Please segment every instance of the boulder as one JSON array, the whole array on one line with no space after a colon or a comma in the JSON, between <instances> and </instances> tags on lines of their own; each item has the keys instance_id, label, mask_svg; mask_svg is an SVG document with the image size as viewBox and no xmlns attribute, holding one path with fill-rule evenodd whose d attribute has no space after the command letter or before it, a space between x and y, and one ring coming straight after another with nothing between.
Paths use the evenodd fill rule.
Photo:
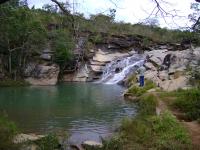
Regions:
<instances>
[{"instance_id":1,"label":"boulder","mask_svg":"<svg viewBox=\"0 0 200 150\"><path fill-rule=\"evenodd\" d=\"M159 71L158 76L158 78L162 81L168 80L169 78L168 71Z\"/></svg>"},{"instance_id":2,"label":"boulder","mask_svg":"<svg viewBox=\"0 0 200 150\"><path fill-rule=\"evenodd\" d=\"M147 68L146 69L154 71L158 70L156 68L152 63L148 62L143 65Z\"/></svg>"},{"instance_id":3,"label":"boulder","mask_svg":"<svg viewBox=\"0 0 200 150\"><path fill-rule=\"evenodd\" d=\"M163 63L165 57L168 53L168 50L166 49L162 50L155 50L147 52L145 52L145 53L149 59L150 62L157 66L161 66Z\"/></svg>"},{"instance_id":4,"label":"boulder","mask_svg":"<svg viewBox=\"0 0 200 150\"><path fill-rule=\"evenodd\" d=\"M148 70L150 71L146 71L144 75L146 77L144 78L152 81L157 85L159 85L161 82L160 78L158 76L158 72L156 71L152 71Z\"/></svg>"},{"instance_id":5,"label":"boulder","mask_svg":"<svg viewBox=\"0 0 200 150\"><path fill-rule=\"evenodd\" d=\"M178 89L187 87L188 79L187 77L183 76L180 77L176 79L163 81L160 85L161 88L165 91L171 91L178 90Z\"/></svg>"},{"instance_id":6,"label":"boulder","mask_svg":"<svg viewBox=\"0 0 200 150\"><path fill-rule=\"evenodd\" d=\"M103 72L103 68L105 68L103 66L95 65L90 65L92 71L97 72Z\"/></svg>"},{"instance_id":7,"label":"boulder","mask_svg":"<svg viewBox=\"0 0 200 150\"><path fill-rule=\"evenodd\" d=\"M156 66L161 66L162 64L162 60L154 56L153 56L149 58L149 61Z\"/></svg>"},{"instance_id":8,"label":"boulder","mask_svg":"<svg viewBox=\"0 0 200 150\"><path fill-rule=\"evenodd\" d=\"M113 53L103 52L103 51L99 49L96 53L92 60L97 62L106 63L110 62L117 58L128 56L130 55L127 53L121 53L117 52Z\"/></svg>"},{"instance_id":9,"label":"boulder","mask_svg":"<svg viewBox=\"0 0 200 150\"><path fill-rule=\"evenodd\" d=\"M35 67L29 70L31 74L28 74L31 76L28 76L25 80L31 84L32 85L53 85L57 84L59 72L60 70L58 65L56 64L47 65L43 64L38 64L40 65L35 65Z\"/></svg>"}]
</instances>

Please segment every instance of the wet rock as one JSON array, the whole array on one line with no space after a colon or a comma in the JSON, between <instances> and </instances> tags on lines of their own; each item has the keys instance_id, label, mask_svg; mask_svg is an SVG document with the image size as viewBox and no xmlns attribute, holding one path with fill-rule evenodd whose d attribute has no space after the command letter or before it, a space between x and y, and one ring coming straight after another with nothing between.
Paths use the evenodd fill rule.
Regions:
<instances>
[{"instance_id":1,"label":"wet rock","mask_svg":"<svg viewBox=\"0 0 200 150\"><path fill-rule=\"evenodd\" d=\"M15 136L13 142L17 144L22 143L29 141L36 141L40 139L46 137L43 135L29 134L25 134L21 133L23 134L19 134Z\"/></svg>"},{"instance_id":2,"label":"wet rock","mask_svg":"<svg viewBox=\"0 0 200 150\"><path fill-rule=\"evenodd\" d=\"M86 148L102 148L103 146L103 144L99 142L93 141L84 141L82 144L83 147Z\"/></svg>"}]
</instances>

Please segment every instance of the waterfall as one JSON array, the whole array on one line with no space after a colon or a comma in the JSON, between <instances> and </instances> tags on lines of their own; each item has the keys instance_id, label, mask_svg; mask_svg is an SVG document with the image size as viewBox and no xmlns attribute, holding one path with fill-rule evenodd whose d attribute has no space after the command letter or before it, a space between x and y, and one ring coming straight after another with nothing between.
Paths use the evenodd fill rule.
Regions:
<instances>
[{"instance_id":1,"label":"waterfall","mask_svg":"<svg viewBox=\"0 0 200 150\"><path fill-rule=\"evenodd\" d=\"M111 62L106 65L104 70L103 73L102 78L99 82L107 84L116 84L123 80L124 79L129 75L134 72L140 67L144 64L144 60L145 60L143 56L139 55L133 55L128 57L117 59Z\"/></svg>"}]
</instances>

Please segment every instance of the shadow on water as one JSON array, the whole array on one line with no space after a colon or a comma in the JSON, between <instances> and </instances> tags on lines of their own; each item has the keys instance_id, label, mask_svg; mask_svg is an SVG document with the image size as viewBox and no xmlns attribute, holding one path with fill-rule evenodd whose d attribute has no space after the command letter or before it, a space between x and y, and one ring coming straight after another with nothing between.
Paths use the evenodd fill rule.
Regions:
<instances>
[{"instance_id":1,"label":"shadow on water","mask_svg":"<svg viewBox=\"0 0 200 150\"><path fill-rule=\"evenodd\" d=\"M60 130L64 130L70 132L71 135L70 140L73 142L78 143L81 141L90 139L98 141L100 136L104 137L110 134L118 124L123 117L131 116L135 116L135 107L133 104L129 104L124 101L122 97L123 89L121 86L115 85L110 85L87 83L67 83L65 84L59 84L58 86L26 87L18 87L0 88L0 112L6 112L10 119L14 120L22 131L26 133L30 133L31 132L43 134L49 132Z\"/></svg>"}]
</instances>

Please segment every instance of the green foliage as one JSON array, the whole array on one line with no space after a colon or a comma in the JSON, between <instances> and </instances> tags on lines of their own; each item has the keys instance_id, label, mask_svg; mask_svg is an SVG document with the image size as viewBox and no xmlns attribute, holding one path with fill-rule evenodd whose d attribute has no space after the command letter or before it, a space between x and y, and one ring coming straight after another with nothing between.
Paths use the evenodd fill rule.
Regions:
<instances>
[{"instance_id":1,"label":"green foliage","mask_svg":"<svg viewBox=\"0 0 200 150\"><path fill-rule=\"evenodd\" d=\"M197 32L200 32L200 21L198 20L199 18L200 8L200 4L198 3L192 3L191 6L191 10L193 10L193 13L188 16L190 20L194 25L193 26L193 30Z\"/></svg>"},{"instance_id":2,"label":"green foliage","mask_svg":"<svg viewBox=\"0 0 200 150\"><path fill-rule=\"evenodd\" d=\"M158 116L150 118L150 120L153 124L152 125L152 129L155 133L157 138L155 141L156 146L157 144L158 149L184 149L188 148L187 149L191 148L191 141L190 141L188 133L187 133L185 128L183 128L183 127L170 112L164 112L160 117Z\"/></svg>"},{"instance_id":3,"label":"green foliage","mask_svg":"<svg viewBox=\"0 0 200 150\"><path fill-rule=\"evenodd\" d=\"M3 57L10 61L4 62L4 69L8 71L9 71L10 77L12 73L13 74L21 75L22 71L26 64L27 57L31 56L33 52L31 51L38 51L42 49L44 45L46 32L44 28L40 23L35 16L33 12L26 7L18 6L14 6L8 3L0 5L0 18L1 22L0 27L0 53L6 56Z\"/></svg>"},{"instance_id":4,"label":"green foliage","mask_svg":"<svg viewBox=\"0 0 200 150\"><path fill-rule=\"evenodd\" d=\"M128 93L133 95L136 96L140 96L147 92L149 90L156 87L156 86L153 82L149 80L145 80L145 86L143 87L139 87L134 85L132 86L128 89Z\"/></svg>"},{"instance_id":5,"label":"green foliage","mask_svg":"<svg viewBox=\"0 0 200 150\"><path fill-rule=\"evenodd\" d=\"M17 129L14 123L8 120L8 118L4 117L1 116L0 119L0 149L3 150L17 150L18 148L18 146L14 144L13 143L13 139L17 132Z\"/></svg>"},{"instance_id":6,"label":"green foliage","mask_svg":"<svg viewBox=\"0 0 200 150\"><path fill-rule=\"evenodd\" d=\"M55 30L57 31L52 31L49 36L51 37L52 41L52 47L54 52L55 50L55 62L57 62L57 63L61 65L59 66L64 66L68 60L72 57L72 51L75 46L74 42L69 32L70 31L64 30Z\"/></svg>"},{"instance_id":7,"label":"green foliage","mask_svg":"<svg viewBox=\"0 0 200 150\"><path fill-rule=\"evenodd\" d=\"M109 149L104 148L101 150L134 150L141 149L139 150L152 149L159 149L157 150L164 149L176 150L189 149L187 150L192 149L191 142L191 141L188 134L186 130L176 119L170 112L165 112L159 116L138 117L134 119L124 119L121 126L119 135L108 141L105 143L110 146Z\"/></svg>"},{"instance_id":8,"label":"green foliage","mask_svg":"<svg viewBox=\"0 0 200 150\"><path fill-rule=\"evenodd\" d=\"M142 42L142 46L145 47L147 47L151 45L152 43L152 42L149 38L145 37Z\"/></svg>"},{"instance_id":9,"label":"green foliage","mask_svg":"<svg viewBox=\"0 0 200 150\"><path fill-rule=\"evenodd\" d=\"M103 42L103 38L101 34L99 33L95 33L97 34L92 35L89 37L89 41L90 41L95 44L102 43Z\"/></svg>"},{"instance_id":10,"label":"green foliage","mask_svg":"<svg viewBox=\"0 0 200 150\"><path fill-rule=\"evenodd\" d=\"M137 83L137 78L136 74L132 74L134 75L129 76L127 81L126 82L126 86L127 84L129 88L130 86Z\"/></svg>"},{"instance_id":11,"label":"green foliage","mask_svg":"<svg viewBox=\"0 0 200 150\"><path fill-rule=\"evenodd\" d=\"M200 88L200 70L197 68L190 69L189 67L190 76L191 76L189 80L189 83L193 86L198 87L196 88ZM200 62L199 63L200 65Z\"/></svg>"},{"instance_id":12,"label":"green foliage","mask_svg":"<svg viewBox=\"0 0 200 150\"><path fill-rule=\"evenodd\" d=\"M140 115L155 115L157 103L157 98L152 94L146 94L148 95L144 95L140 98L139 105L140 111Z\"/></svg>"},{"instance_id":13,"label":"green foliage","mask_svg":"<svg viewBox=\"0 0 200 150\"><path fill-rule=\"evenodd\" d=\"M179 93L177 97L177 98L173 104L174 107L179 109L185 113L187 118L190 120L196 120L200 118L200 90L198 89L192 89L188 90L185 90L179 91Z\"/></svg>"},{"instance_id":14,"label":"green foliage","mask_svg":"<svg viewBox=\"0 0 200 150\"><path fill-rule=\"evenodd\" d=\"M90 16L90 20L94 26L94 31L99 32L109 32L111 26L114 21L113 19L115 19L111 16L106 15L99 13L101 14L93 15Z\"/></svg>"},{"instance_id":15,"label":"green foliage","mask_svg":"<svg viewBox=\"0 0 200 150\"><path fill-rule=\"evenodd\" d=\"M110 150L110 149L119 150L138 150L153 149L157 150L166 149L173 150L192 149L191 142L190 138L186 130L176 119L170 112L166 111L158 116L157 117L156 112L157 100L155 95L149 94L140 97L139 104L139 110L138 114L135 118L131 119L126 117L122 122L119 133L109 141L104 142L105 145L109 145L109 149L105 147L100 150Z\"/></svg>"},{"instance_id":16,"label":"green foliage","mask_svg":"<svg viewBox=\"0 0 200 150\"><path fill-rule=\"evenodd\" d=\"M57 136L53 134L49 134L49 135L39 140L35 141L35 144L39 147L36 149L41 150L53 150L57 149L58 150L60 149L59 142Z\"/></svg>"}]
</instances>

